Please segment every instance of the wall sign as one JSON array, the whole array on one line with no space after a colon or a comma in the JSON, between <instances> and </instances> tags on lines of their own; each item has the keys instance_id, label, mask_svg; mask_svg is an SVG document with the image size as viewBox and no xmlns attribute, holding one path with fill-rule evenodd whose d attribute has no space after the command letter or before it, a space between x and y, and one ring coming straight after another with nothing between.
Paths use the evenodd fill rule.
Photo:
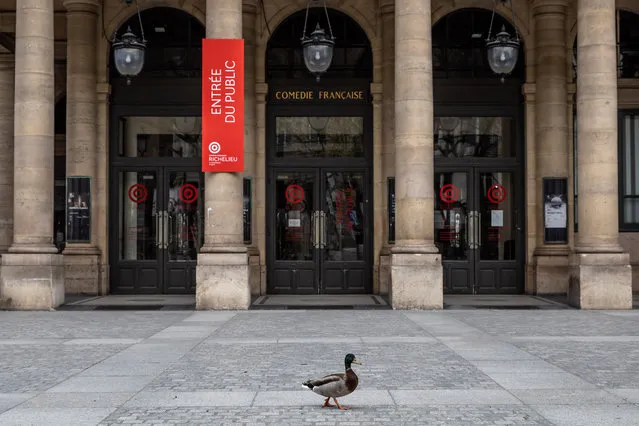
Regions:
<instances>
[{"instance_id":1,"label":"wall sign","mask_svg":"<svg viewBox=\"0 0 639 426\"><path fill-rule=\"evenodd\" d=\"M356 86L350 87L284 87L275 87L269 88L269 103L274 104L322 104L326 103L349 104L356 104L369 103L371 100L369 90L370 89Z\"/></svg>"},{"instance_id":2,"label":"wall sign","mask_svg":"<svg viewBox=\"0 0 639 426\"><path fill-rule=\"evenodd\" d=\"M243 239L245 244L251 244L252 240L252 220L251 222L252 214L252 183L251 178L244 178L243 181Z\"/></svg>"},{"instance_id":3,"label":"wall sign","mask_svg":"<svg viewBox=\"0 0 639 426\"><path fill-rule=\"evenodd\" d=\"M387 201L388 221L388 243L395 243L395 221L396 213L395 190L395 177L389 177L387 181L387 191L388 197Z\"/></svg>"},{"instance_id":4,"label":"wall sign","mask_svg":"<svg viewBox=\"0 0 639 426\"><path fill-rule=\"evenodd\" d=\"M551 178L547 177L543 179L543 207L544 229L544 242L550 244L568 244L568 216L567 199L568 185L567 178Z\"/></svg>"},{"instance_id":5,"label":"wall sign","mask_svg":"<svg viewBox=\"0 0 639 426\"><path fill-rule=\"evenodd\" d=\"M67 195L66 212L66 242L91 242L91 177L85 177L69 176L66 182Z\"/></svg>"},{"instance_id":6,"label":"wall sign","mask_svg":"<svg viewBox=\"0 0 639 426\"><path fill-rule=\"evenodd\" d=\"M244 39L202 39L202 172L244 172Z\"/></svg>"}]
</instances>

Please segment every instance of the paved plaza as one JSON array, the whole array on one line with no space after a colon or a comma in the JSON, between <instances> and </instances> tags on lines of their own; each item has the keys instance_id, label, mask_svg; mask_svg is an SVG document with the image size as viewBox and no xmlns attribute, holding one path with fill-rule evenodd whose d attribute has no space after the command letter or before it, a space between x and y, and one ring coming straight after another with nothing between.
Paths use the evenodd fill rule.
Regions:
<instances>
[{"instance_id":1,"label":"paved plaza","mask_svg":"<svg viewBox=\"0 0 639 426\"><path fill-rule=\"evenodd\" d=\"M243 312L127 311L0 312L0 425L252 424L431 425L639 425L639 311L599 312L567 309L547 310L450 310L446 311L332 310L254 310ZM323 398L301 387L304 380L342 369L345 353L354 352L363 365L354 367L361 380L355 393L340 400L350 411L321 407Z\"/></svg>"}]
</instances>

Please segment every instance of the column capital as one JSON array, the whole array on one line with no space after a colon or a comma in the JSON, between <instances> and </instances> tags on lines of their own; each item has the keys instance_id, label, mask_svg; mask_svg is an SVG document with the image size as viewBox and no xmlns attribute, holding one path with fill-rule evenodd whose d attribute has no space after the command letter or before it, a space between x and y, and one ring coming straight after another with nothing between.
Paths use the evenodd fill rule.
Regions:
<instances>
[{"instance_id":1,"label":"column capital","mask_svg":"<svg viewBox=\"0 0 639 426\"><path fill-rule=\"evenodd\" d=\"M535 100L536 88L536 84L534 83L525 83L522 87L522 93L524 96L526 102L534 102Z\"/></svg>"},{"instance_id":2,"label":"column capital","mask_svg":"<svg viewBox=\"0 0 639 426\"><path fill-rule=\"evenodd\" d=\"M68 12L79 12L97 14L98 12L98 8L101 4L101 0L63 0L63 5Z\"/></svg>"},{"instance_id":3,"label":"column capital","mask_svg":"<svg viewBox=\"0 0 639 426\"><path fill-rule=\"evenodd\" d=\"M0 71L14 71L15 67L15 58L14 54L0 54Z\"/></svg>"},{"instance_id":4,"label":"column capital","mask_svg":"<svg viewBox=\"0 0 639 426\"><path fill-rule=\"evenodd\" d=\"M257 13L258 1L256 0L242 0L242 12L246 14L255 14Z\"/></svg>"},{"instance_id":5,"label":"column capital","mask_svg":"<svg viewBox=\"0 0 639 426\"><path fill-rule=\"evenodd\" d=\"M379 6L381 14L382 15L393 14L395 10L395 4L394 0L379 0Z\"/></svg>"},{"instance_id":6,"label":"column capital","mask_svg":"<svg viewBox=\"0 0 639 426\"><path fill-rule=\"evenodd\" d=\"M556 14L565 15L567 7L568 1L566 0L534 0L532 5L533 15L535 16L545 14Z\"/></svg>"},{"instance_id":7,"label":"column capital","mask_svg":"<svg viewBox=\"0 0 639 426\"><path fill-rule=\"evenodd\" d=\"M383 93L383 84L381 83L371 83L370 86L370 90L373 98L373 102L375 103L379 103L382 101Z\"/></svg>"}]
</instances>

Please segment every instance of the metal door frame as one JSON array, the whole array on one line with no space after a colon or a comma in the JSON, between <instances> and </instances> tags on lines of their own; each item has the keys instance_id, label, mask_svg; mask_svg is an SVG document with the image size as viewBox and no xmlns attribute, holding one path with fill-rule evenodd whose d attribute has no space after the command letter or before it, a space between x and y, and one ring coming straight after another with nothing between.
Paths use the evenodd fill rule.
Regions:
<instances>
[{"instance_id":1,"label":"metal door frame","mask_svg":"<svg viewBox=\"0 0 639 426\"><path fill-rule=\"evenodd\" d=\"M470 254L467 261L447 261L442 258L442 262L444 266L444 279L446 279L447 272L446 264L467 263L471 280L470 291L446 291L446 284L444 290L446 294L510 294L514 292L505 292L497 288L492 291L483 290L478 293L478 274L481 267L494 263L512 262L516 264L517 276L516 281L517 285L514 294L519 294L524 291L525 251L525 197L521 190L523 186L523 174L520 168L516 165L506 163L501 165L497 162L492 161L488 164L480 165L460 162L454 165L450 163L445 165L435 166L434 173L465 173L467 177L469 214L468 218L469 224L469 240L469 244L481 244L481 218L479 214L481 193L480 188L480 174L494 172L513 173L513 186L516 190L514 195L515 199L513 205L516 220L515 227L516 237L515 249L516 261L481 261L480 247L469 247ZM438 198L438 194L434 195Z\"/></svg>"},{"instance_id":2,"label":"metal door frame","mask_svg":"<svg viewBox=\"0 0 639 426\"><path fill-rule=\"evenodd\" d=\"M280 262L285 266L287 261L276 261L276 216L274 212L276 203L275 199L276 195L275 190L276 175L280 173L305 173L316 176L314 186L315 192L313 202L315 212L325 212L327 207L324 195L326 187L324 178L325 172L362 173L365 189L366 202L364 208L365 225L363 230L364 242L364 258L361 262L365 265L364 283L365 293L371 293L372 286L373 239L372 235L374 219L372 216L373 210L372 194L373 196L372 173L367 167L348 167L344 166L332 167L295 167L275 166L270 168L267 180L267 199L266 203L267 215L266 243L267 251L266 255L267 267L267 290L269 294L288 293L275 290L273 285L275 266L276 262ZM313 222L314 247L314 276L315 281L313 293L304 293L296 292L292 294L362 294L361 291L326 292L323 280L325 273L325 266L329 261L324 259L323 247L326 229L322 226L325 222ZM293 269L294 262L290 267ZM297 263L301 261L292 261Z\"/></svg>"},{"instance_id":3,"label":"metal door frame","mask_svg":"<svg viewBox=\"0 0 639 426\"><path fill-rule=\"evenodd\" d=\"M112 175L110 189L110 224L109 253L111 261L109 266L113 269L110 275L110 293L115 294L191 294L195 289L178 292L169 292L167 286L167 278L170 265L167 249L168 245L168 214L167 210L170 186L168 181L171 172L199 172L200 197L204 196L204 179L200 169L196 169L191 166L168 166L164 165L148 166L113 166L111 171ZM133 172L156 172L157 192L155 224L156 228L156 245L160 246L156 252L156 259L159 282L155 292L141 291L135 288L131 291L118 289L119 270L122 264L129 265L146 261L120 260L119 237L124 237L119 221L119 210L123 200L119 195L120 182L119 177L120 173ZM198 243L200 248L203 242L204 226L203 220L200 238ZM204 202L199 203L200 215L203 219ZM190 261L194 269L197 264L197 260ZM160 218L156 217L158 212L161 213ZM158 206L162 207L158 211Z\"/></svg>"}]
</instances>

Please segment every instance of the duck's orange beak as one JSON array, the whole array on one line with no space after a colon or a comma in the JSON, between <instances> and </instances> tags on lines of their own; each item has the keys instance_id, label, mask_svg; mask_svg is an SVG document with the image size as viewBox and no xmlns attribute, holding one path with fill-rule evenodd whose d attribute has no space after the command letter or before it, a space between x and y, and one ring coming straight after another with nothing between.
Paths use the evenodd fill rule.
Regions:
<instances>
[{"instance_id":1,"label":"duck's orange beak","mask_svg":"<svg viewBox=\"0 0 639 426\"><path fill-rule=\"evenodd\" d=\"M362 365L361 362L360 362L356 359L351 362L354 364Z\"/></svg>"}]
</instances>

